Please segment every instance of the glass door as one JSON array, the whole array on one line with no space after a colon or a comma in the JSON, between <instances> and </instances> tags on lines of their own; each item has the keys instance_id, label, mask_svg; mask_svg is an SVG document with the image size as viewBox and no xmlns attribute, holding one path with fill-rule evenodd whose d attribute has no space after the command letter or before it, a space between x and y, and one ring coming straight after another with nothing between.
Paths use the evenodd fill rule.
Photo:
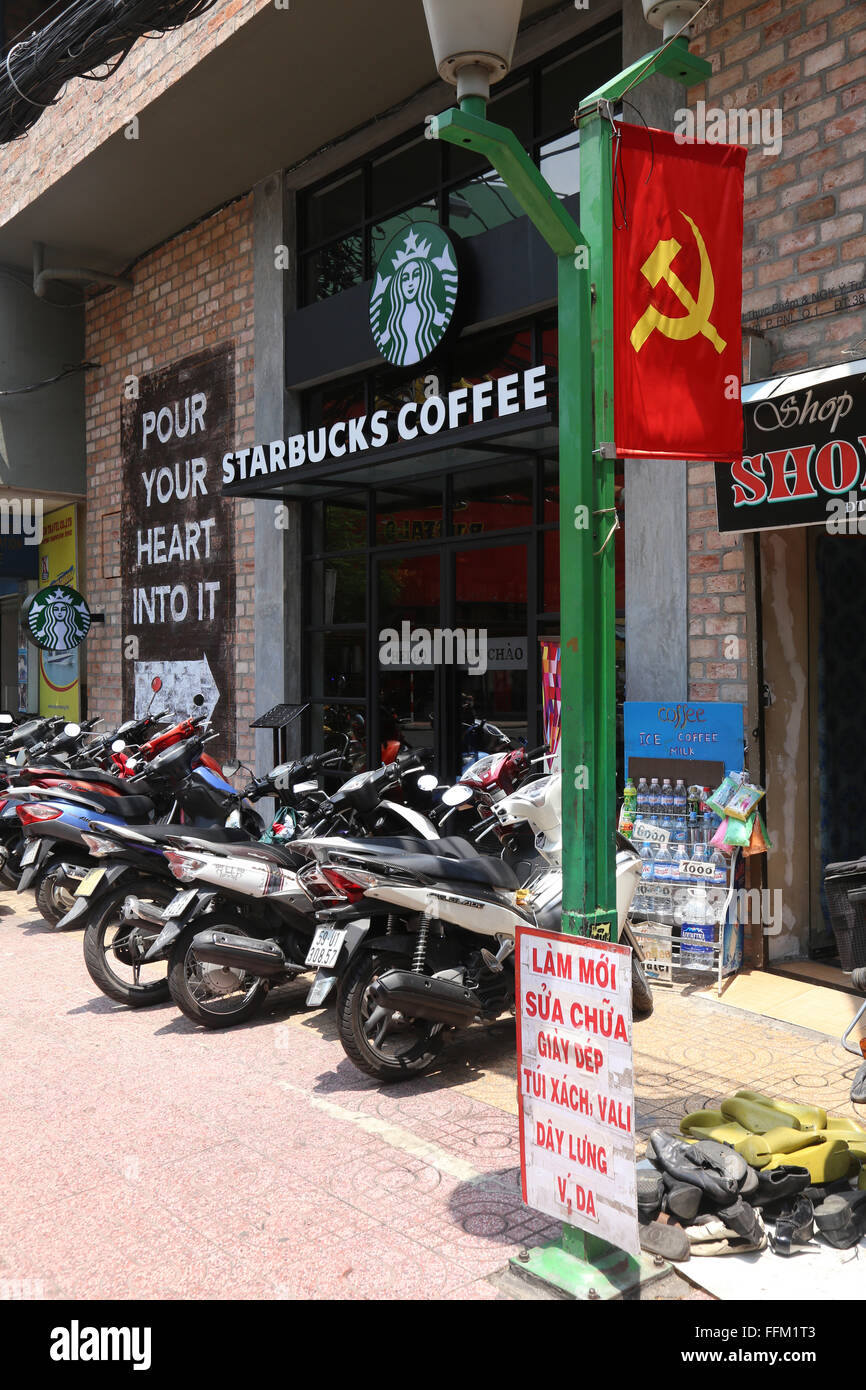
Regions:
<instances>
[{"instance_id":1,"label":"glass door","mask_svg":"<svg viewBox=\"0 0 866 1390\"><path fill-rule=\"evenodd\" d=\"M378 687L373 693L371 720L384 759L389 760L400 740L412 747L438 747L437 732L441 727L441 717L436 635L442 629L441 558L439 550L378 557L376 561L376 616L374 632L374 667Z\"/></svg>"}]
</instances>

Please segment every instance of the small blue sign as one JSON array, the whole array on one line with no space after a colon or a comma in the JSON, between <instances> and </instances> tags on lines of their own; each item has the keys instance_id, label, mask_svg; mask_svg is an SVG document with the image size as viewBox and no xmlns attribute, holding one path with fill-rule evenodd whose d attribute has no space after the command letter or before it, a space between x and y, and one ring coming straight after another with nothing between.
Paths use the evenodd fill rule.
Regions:
<instances>
[{"instance_id":1,"label":"small blue sign","mask_svg":"<svg viewBox=\"0 0 866 1390\"><path fill-rule=\"evenodd\" d=\"M630 758L678 759L686 763L690 761L717 761L724 764L725 772L742 770L744 763L744 708L742 704L717 702L641 702L624 703L624 750L627 769Z\"/></svg>"}]
</instances>

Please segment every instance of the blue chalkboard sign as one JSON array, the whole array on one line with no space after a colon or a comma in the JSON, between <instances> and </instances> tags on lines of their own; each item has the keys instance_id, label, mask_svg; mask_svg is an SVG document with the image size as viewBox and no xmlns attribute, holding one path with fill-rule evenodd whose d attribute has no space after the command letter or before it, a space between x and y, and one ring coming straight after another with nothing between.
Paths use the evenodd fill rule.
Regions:
<instances>
[{"instance_id":1,"label":"blue chalkboard sign","mask_svg":"<svg viewBox=\"0 0 866 1390\"><path fill-rule=\"evenodd\" d=\"M627 774L641 773L639 764L647 759L675 762L683 766L682 776L688 781L688 767L706 763L723 764L723 772L743 770L744 762L744 707L739 703L716 702L641 702L624 703L624 748Z\"/></svg>"}]
</instances>

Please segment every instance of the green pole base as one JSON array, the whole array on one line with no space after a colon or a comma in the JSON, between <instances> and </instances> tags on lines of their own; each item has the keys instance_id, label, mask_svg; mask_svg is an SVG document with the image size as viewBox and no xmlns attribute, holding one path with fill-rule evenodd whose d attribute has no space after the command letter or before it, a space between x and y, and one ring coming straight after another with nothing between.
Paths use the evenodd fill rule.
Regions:
<instances>
[{"instance_id":1,"label":"green pole base","mask_svg":"<svg viewBox=\"0 0 866 1390\"><path fill-rule=\"evenodd\" d=\"M513 1257L509 1264L521 1277L538 1280L545 1285L573 1299L589 1301L615 1298L665 1276L672 1268L666 1261L644 1253L635 1258L599 1239L579 1232L574 1228L564 1227L562 1240L546 1246L534 1247L528 1253L528 1258Z\"/></svg>"}]
</instances>

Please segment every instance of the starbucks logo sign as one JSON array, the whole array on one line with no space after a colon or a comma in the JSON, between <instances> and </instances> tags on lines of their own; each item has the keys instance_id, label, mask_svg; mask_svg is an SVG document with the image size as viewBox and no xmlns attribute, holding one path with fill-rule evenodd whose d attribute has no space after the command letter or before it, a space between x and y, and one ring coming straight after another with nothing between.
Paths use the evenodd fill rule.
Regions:
<instances>
[{"instance_id":1,"label":"starbucks logo sign","mask_svg":"<svg viewBox=\"0 0 866 1390\"><path fill-rule=\"evenodd\" d=\"M55 584L39 590L30 601L26 614L26 624L33 641L40 648L54 652L66 652L76 649L87 635L91 624L90 610L82 595L69 585Z\"/></svg>"},{"instance_id":2,"label":"starbucks logo sign","mask_svg":"<svg viewBox=\"0 0 866 1390\"><path fill-rule=\"evenodd\" d=\"M452 321L458 290L458 272L454 247L447 233L435 224L419 223L403 229L389 242L380 258L370 301L370 317L373 336L382 357L397 366L408 366L420 362L437 348Z\"/></svg>"}]
</instances>

